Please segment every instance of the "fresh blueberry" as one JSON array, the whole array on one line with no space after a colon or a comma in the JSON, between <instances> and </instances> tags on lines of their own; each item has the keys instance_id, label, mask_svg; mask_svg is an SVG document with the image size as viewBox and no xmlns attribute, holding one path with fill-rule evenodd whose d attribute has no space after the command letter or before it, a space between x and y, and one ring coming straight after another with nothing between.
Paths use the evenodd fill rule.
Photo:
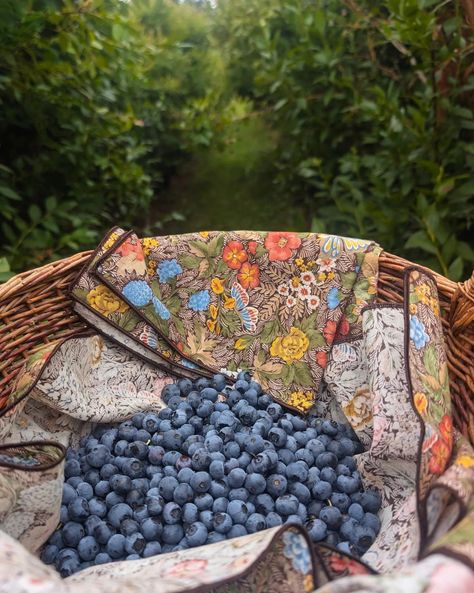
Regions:
<instances>
[{"instance_id":1,"label":"fresh blueberry","mask_svg":"<svg viewBox=\"0 0 474 593\"><path fill-rule=\"evenodd\" d=\"M174 502L169 502L164 505L163 511L163 520L166 524L171 525L179 523L181 519L182 515L182 511L180 506Z\"/></svg>"},{"instance_id":2,"label":"fresh blueberry","mask_svg":"<svg viewBox=\"0 0 474 593\"><path fill-rule=\"evenodd\" d=\"M262 530L266 528L266 517L258 513L252 513L248 518L245 525L246 529L248 533L254 533Z\"/></svg>"}]
</instances>

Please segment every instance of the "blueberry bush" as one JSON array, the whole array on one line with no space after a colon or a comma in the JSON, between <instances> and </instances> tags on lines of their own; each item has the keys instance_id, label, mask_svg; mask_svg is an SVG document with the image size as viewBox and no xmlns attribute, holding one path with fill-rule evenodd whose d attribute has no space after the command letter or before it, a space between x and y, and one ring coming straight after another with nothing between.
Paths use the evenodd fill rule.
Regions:
<instances>
[{"instance_id":1,"label":"blueberry bush","mask_svg":"<svg viewBox=\"0 0 474 593\"><path fill-rule=\"evenodd\" d=\"M0 282L13 273L95 245L103 232L114 223L135 227L140 232L185 232L202 228L274 228L282 218L294 230L312 230L377 239L385 248L430 267L458 281L473 269L474 161L474 38L468 2L449 0L379 0L221 0L217 3L192 0L6 0L0 3Z\"/></svg>"}]
</instances>

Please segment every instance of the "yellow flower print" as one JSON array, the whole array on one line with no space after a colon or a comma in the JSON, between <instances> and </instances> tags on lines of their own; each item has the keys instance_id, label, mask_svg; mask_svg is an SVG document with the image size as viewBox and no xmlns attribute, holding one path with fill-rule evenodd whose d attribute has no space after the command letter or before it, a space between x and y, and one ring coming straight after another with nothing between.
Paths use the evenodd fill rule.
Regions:
<instances>
[{"instance_id":1,"label":"yellow flower print","mask_svg":"<svg viewBox=\"0 0 474 593\"><path fill-rule=\"evenodd\" d=\"M210 304L209 307L209 311L212 319L215 320L217 317L218 312L218 308L214 304Z\"/></svg>"},{"instance_id":2,"label":"yellow flower print","mask_svg":"<svg viewBox=\"0 0 474 593\"><path fill-rule=\"evenodd\" d=\"M165 350L167 351L163 351L163 353L162 353L164 357L169 358L171 357L171 351L169 350Z\"/></svg>"},{"instance_id":3,"label":"yellow flower print","mask_svg":"<svg viewBox=\"0 0 474 593\"><path fill-rule=\"evenodd\" d=\"M143 251L145 255L149 255L151 251L153 248L158 246L159 244L158 240L157 240L153 238L144 238L142 242Z\"/></svg>"},{"instance_id":4,"label":"yellow flower print","mask_svg":"<svg viewBox=\"0 0 474 593\"><path fill-rule=\"evenodd\" d=\"M230 310L234 309L236 301L235 300L233 297L229 297L225 295L224 296L224 300L225 300L224 304L224 308Z\"/></svg>"},{"instance_id":5,"label":"yellow flower print","mask_svg":"<svg viewBox=\"0 0 474 593\"><path fill-rule=\"evenodd\" d=\"M303 264L304 266L304 260L302 258L298 258L294 260L296 261L295 262L296 266L301 267Z\"/></svg>"},{"instance_id":6,"label":"yellow flower print","mask_svg":"<svg viewBox=\"0 0 474 593\"><path fill-rule=\"evenodd\" d=\"M299 286L300 282L300 278L298 277L293 277L291 280L291 285L295 288L297 288Z\"/></svg>"},{"instance_id":7,"label":"yellow flower print","mask_svg":"<svg viewBox=\"0 0 474 593\"><path fill-rule=\"evenodd\" d=\"M439 316L440 314L440 310L439 301L435 298L431 298L430 301L430 305L432 309L435 316Z\"/></svg>"},{"instance_id":8,"label":"yellow flower print","mask_svg":"<svg viewBox=\"0 0 474 593\"><path fill-rule=\"evenodd\" d=\"M430 305L430 289L428 285L424 283L423 284L417 285L415 288L415 293L419 301L426 305Z\"/></svg>"},{"instance_id":9,"label":"yellow flower print","mask_svg":"<svg viewBox=\"0 0 474 593\"><path fill-rule=\"evenodd\" d=\"M410 303L409 306L409 310L410 314L415 315L417 311L417 307L415 303Z\"/></svg>"},{"instance_id":10,"label":"yellow flower print","mask_svg":"<svg viewBox=\"0 0 474 593\"><path fill-rule=\"evenodd\" d=\"M210 320L207 320L206 324L209 330L209 331L214 332L216 327L217 322L214 320L208 319Z\"/></svg>"},{"instance_id":11,"label":"yellow flower print","mask_svg":"<svg viewBox=\"0 0 474 593\"><path fill-rule=\"evenodd\" d=\"M307 265L304 265L300 266L300 268L302 272L306 272L308 270L308 266Z\"/></svg>"},{"instance_id":12,"label":"yellow flower print","mask_svg":"<svg viewBox=\"0 0 474 593\"><path fill-rule=\"evenodd\" d=\"M113 232L104 244L103 247L104 250L107 250L115 243L119 236L116 232Z\"/></svg>"},{"instance_id":13,"label":"yellow flower print","mask_svg":"<svg viewBox=\"0 0 474 593\"><path fill-rule=\"evenodd\" d=\"M455 462L456 465L460 465L467 468L472 467L474 466L474 458L468 455L462 455L456 459Z\"/></svg>"},{"instance_id":14,"label":"yellow flower print","mask_svg":"<svg viewBox=\"0 0 474 593\"><path fill-rule=\"evenodd\" d=\"M242 350L246 348L247 344L247 343L244 339L240 338L238 339L237 339L234 345L234 348L237 350Z\"/></svg>"},{"instance_id":15,"label":"yellow flower print","mask_svg":"<svg viewBox=\"0 0 474 593\"><path fill-rule=\"evenodd\" d=\"M418 392L414 394L414 400L415 406L417 410L420 414L424 414L426 412L427 406L427 399L425 394L421 392Z\"/></svg>"},{"instance_id":16,"label":"yellow flower print","mask_svg":"<svg viewBox=\"0 0 474 593\"><path fill-rule=\"evenodd\" d=\"M152 277L156 274L156 270L157 264L156 260L150 260L147 265L147 272L148 276Z\"/></svg>"},{"instance_id":17,"label":"yellow flower print","mask_svg":"<svg viewBox=\"0 0 474 593\"><path fill-rule=\"evenodd\" d=\"M327 274L327 279L329 280L333 280L335 276L335 273L332 271Z\"/></svg>"},{"instance_id":18,"label":"yellow flower print","mask_svg":"<svg viewBox=\"0 0 474 593\"><path fill-rule=\"evenodd\" d=\"M220 279L216 277L211 280L211 288L214 293L219 295L223 293L224 291L224 285L221 279Z\"/></svg>"},{"instance_id":19,"label":"yellow flower print","mask_svg":"<svg viewBox=\"0 0 474 593\"><path fill-rule=\"evenodd\" d=\"M310 574L309 574L304 577L304 587L305 591L309 593L309 592L313 591L314 587L314 583L313 576Z\"/></svg>"},{"instance_id":20,"label":"yellow flower print","mask_svg":"<svg viewBox=\"0 0 474 593\"><path fill-rule=\"evenodd\" d=\"M122 313L129 308L127 304L117 298L105 285L100 284L88 293L87 300L91 307L107 317L116 312Z\"/></svg>"},{"instance_id":21,"label":"yellow flower print","mask_svg":"<svg viewBox=\"0 0 474 593\"><path fill-rule=\"evenodd\" d=\"M201 237L206 238L209 236L209 231L200 231L199 234Z\"/></svg>"},{"instance_id":22,"label":"yellow flower print","mask_svg":"<svg viewBox=\"0 0 474 593\"><path fill-rule=\"evenodd\" d=\"M314 396L313 396L312 392L308 391L305 392L301 391L296 391L291 393L287 403L291 406L301 409L306 411L312 407L313 403Z\"/></svg>"},{"instance_id":23,"label":"yellow flower print","mask_svg":"<svg viewBox=\"0 0 474 593\"><path fill-rule=\"evenodd\" d=\"M323 282L325 281L327 276L326 275L324 272L320 272L317 277L318 282Z\"/></svg>"},{"instance_id":24,"label":"yellow flower print","mask_svg":"<svg viewBox=\"0 0 474 593\"><path fill-rule=\"evenodd\" d=\"M290 364L297 360L301 359L309 346L309 340L305 333L299 329L291 326L289 334L283 337L279 337L275 338L271 346L270 351L271 355L280 358Z\"/></svg>"}]
</instances>

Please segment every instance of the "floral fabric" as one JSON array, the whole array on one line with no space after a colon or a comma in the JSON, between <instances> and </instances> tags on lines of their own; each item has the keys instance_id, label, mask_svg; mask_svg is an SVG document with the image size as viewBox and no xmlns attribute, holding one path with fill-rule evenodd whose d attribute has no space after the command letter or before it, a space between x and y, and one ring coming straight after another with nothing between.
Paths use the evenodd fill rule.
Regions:
<instances>
[{"instance_id":1,"label":"floral fabric","mask_svg":"<svg viewBox=\"0 0 474 593\"><path fill-rule=\"evenodd\" d=\"M251 370L256 379L278 399L297 410L306 411L314 404L331 346L336 339L361 336L361 310L376 294L379 247L370 242L323 235L282 232L211 232L141 239L134 234L114 231L104 243L111 248L106 252L97 253L73 288L72 294L80 304L162 357L174 363L181 355L180 366L207 373L225 368L230 371L245 368Z\"/></svg>"}]
</instances>

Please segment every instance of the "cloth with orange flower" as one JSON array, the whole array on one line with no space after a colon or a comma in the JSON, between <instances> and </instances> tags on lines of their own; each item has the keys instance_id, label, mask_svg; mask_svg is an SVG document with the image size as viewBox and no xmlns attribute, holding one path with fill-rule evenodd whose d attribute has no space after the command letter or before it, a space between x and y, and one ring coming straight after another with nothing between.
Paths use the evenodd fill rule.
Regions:
<instances>
[{"instance_id":1,"label":"cloth with orange flower","mask_svg":"<svg viewBox=\"0 0 474 593\"><path fill-rule=\"evenodd\" d=\"M0 420L0 437L6 442L41 438L71 446L97 422L121 421L141 409L159 410L163 405L159 397L163 385L177 376L208 376L221 369L228 373L247 368L273 397L302 413L312 413L350 423L366 450L356 458L364 486L377 488L382 496L381 531L361 561L326 545L312 545L302 526L285 526L224 542L137 561L100 565L63 580L33 556L58 522L62 466L51 462L33 482L0 468L0 490L8 504L0 505L0 593L4 582L9 593L42 589L68 593L91 591L133 593L142 591L228 593L244 591L343 593L370 592L442 593L455 581L457 593L474 592L474 451L453 428L448 376L436 283L427 273L414 267L405 272L405 298L402 304L376 304L379 247L371 242L325 235L284 232L205 232L186 235L139 239L134 233L115 228L104 239L71 288L77 311L97 332L49 346L26 363L11 400L19 404ZM41 455L59 458L50 444L42 448ZM47 509L41 502L41 488L49 493Z\"/></svg>"}]
</instances>

